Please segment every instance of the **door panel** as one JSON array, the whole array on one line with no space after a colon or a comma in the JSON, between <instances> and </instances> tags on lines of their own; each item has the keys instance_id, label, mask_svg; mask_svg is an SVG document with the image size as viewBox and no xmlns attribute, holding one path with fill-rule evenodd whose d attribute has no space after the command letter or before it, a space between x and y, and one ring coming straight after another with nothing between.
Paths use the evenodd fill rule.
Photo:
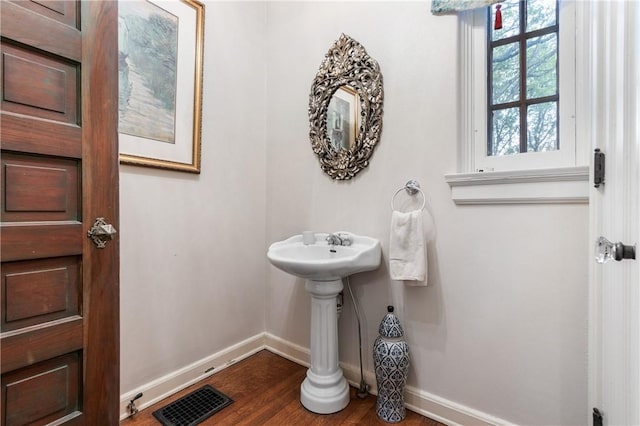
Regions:
<instances>
[{"instance_id":1,"label":"door panel","mask_svg":"<svg viewBox=\"0 0 640 426\"><path fill-rule=\"evenodd\" d=\"M62 221L77 221L81 216L79 197L80 172L78 161L65 159L19 155L7 153L2 156L1 164L4 174L0 194L4 200L2 213L2 221L7 222Z\"/></svg>"},{"instance_id":2,"label":"door panel","mask_svg":"<svg viewBox=\"0 0 640 426\"><path fill-rule=\"evenodd\" d=\"M3 331L10 331L80 314L81 290L81 257L60 257L30 261L4 263L2 269L2 287L0 291L3 296L1 309L4 314L1 320L1 327Z\"/></svg>"},{"instance_id":3,"label":"door panel","mask_svg":"<svg viewBox=\"0 0 640 426\"><path fill-rule=\"evenodd\" d=\"M39 13L44 9L37 7L39 3L25 0L11 2L3 1L2 6L2 13L0 17L0 24L3 36L27 46L32 46L62 58L68 59L77 63L82 61L83 34L79 31L80 21L73 25L69 25L52 19ZM70 1L77 9L80 2ZM83 4L83 8L88 8Z\"/></svg>"},{"instance_id":4,"label":"door panel","mask_svg":"<svg viewBox=\"0 0 640 426\"><path fill-rule=\"evenodd\" d=\"M55 0L42 0L38 1L10 0L13 2L38 14L55 20L73 27L76 27L78 19L78 5L75 1Z\"/></svg>"},{"instance_id":5,"label":"door panel","mask_svg":"<svg viewBox=\"0 0 640 426\"><path fill-rule=\"evenodd\" d=\"M118 243L114 240L104 249L97 249L86 236L96 216L105 218L118 227L117 100L117 2L37 1L2 1L0 55L1 123L0 200L0 243L1 277L0 362L2 398L1 425L62 423L79 424L117 424L119 400Z\"/></svg>"},{"instance_id":6,"label":"door panel","mask_svg":"<svg viewBox=\"0 0 640 426\"><path fill-rule=\"evenodd\" d=\"M77 353L71 353L3 376L2 385L3 410L7 411L6 425L46 424L70 414L78 412L81 405L81 356Z\"/></svg>"},{"instance_id":7,"label":"door panel","mask_svg":"<svg viewBox=\"0 0 640 426\"><path fill-rule=\"evenodd\" d=\"M3 46L2 52L3 70L2 80L4 95L2 101L2 110L42 118L76 124L78 120L77 113L77 84L78 64L71 64L58 58L53 59L45 55L7 44Z\"/></svg>"}]
</instances>

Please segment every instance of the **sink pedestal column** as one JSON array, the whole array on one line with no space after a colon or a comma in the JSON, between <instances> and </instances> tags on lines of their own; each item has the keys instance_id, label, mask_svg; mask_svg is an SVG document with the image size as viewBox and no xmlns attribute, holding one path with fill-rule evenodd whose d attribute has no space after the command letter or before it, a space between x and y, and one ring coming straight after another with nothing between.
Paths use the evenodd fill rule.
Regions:
<instances>
[{"instance_id":1,"label":"sink pedestal column","mask_svg":"<svg viewBox=\"0 0 640 426\"><path fill-rule=\"evenodd\" d=\"M301 386L301 403L310 411L321 414L335 413L346 407L350 401L349 386L338 363L337 296L343 288L342 280L326 281L319 281L307 280L305 286L311 297L310 367Z\"/></svg>"}]
</instances>

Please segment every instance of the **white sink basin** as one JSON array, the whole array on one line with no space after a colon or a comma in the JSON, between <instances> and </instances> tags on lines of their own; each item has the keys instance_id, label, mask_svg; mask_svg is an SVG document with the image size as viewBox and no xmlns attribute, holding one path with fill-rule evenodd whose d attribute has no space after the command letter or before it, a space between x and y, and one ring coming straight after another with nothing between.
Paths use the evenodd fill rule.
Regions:
<instances>
[{"instance_id":1,"label":"white sink basin","mask_svg":"<svg viewBox=\"0 0 640 426\"><path fill-rule=\"evenodd\" d=\"M282 241L272 244L269 248L267 255L271 263L278 268L293 275L303 278L316 281L330 281L337 280L356 273L377 269L380 263L381 255L381 248L380 243L377 239L345 232L339 232L340 237L351 239L351 245L329 245L326 240L328 233L315 233L315 242L309 245L303 244L303 236L299 234Z\"/></svg>"},{"instance_id":2,"label":"white sink basin","mask_svg":"<svg viewBox=\"0 0 640 426\"><path fill-rule=\"evenodd\" d=\"M304 235L297 235L271 245L268 250L267 256L271 263L278 268L293 275L306 279L305 286L311 297L310 367L300 389L300 400L303 406L314 413L327 414L338 412L348 405L350 400L349 386L339 365L337 310L337 296L343 289L342 278L357 273L376 269L380 265L381 255L381 246L377 239L341 232L334 234L340 237L335 239L338 244L330 245L327 241L328 233L316 233L312 235L305 232ZM347 239L351 244L344 245Z\"/></svg>"}]
</instances>

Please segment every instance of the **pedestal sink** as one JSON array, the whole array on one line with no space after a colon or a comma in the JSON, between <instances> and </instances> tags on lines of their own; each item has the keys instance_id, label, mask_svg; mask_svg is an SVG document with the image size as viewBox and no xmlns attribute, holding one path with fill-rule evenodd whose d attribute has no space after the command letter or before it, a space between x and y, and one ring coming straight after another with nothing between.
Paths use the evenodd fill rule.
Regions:
<instances>
[{"instance_id":1,"label":"pedestal sink","mask_svg":"<svg viewBox=\"0 0 640 426\"><path fill-rule=\"evenodd\" d=\"M380 265L381 247L377 239L344 232L335 234L317 233L313 235L297 235L270 245L267 256L272 264L282 270L296 276L306 279L305 287L311 297L310 367L301 386L301 404L314 413L326 414L338 412L347 406L350 400L348 384L338 363L337 295L343 290L342 278L357 273L376 269ZM330 244L326 241L330 234L338 237L336 244Z\"/></svg>"}]
</instances>

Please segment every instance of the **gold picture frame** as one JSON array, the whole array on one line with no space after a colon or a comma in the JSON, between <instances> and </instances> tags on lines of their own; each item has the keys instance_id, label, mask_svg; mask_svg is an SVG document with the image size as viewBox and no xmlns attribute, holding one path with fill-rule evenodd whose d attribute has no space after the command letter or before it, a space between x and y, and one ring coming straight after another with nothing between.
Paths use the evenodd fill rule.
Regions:
<instances>
[{"instance_id":1,"label":"gold picture frame","mask_svg":"<svg viewBox=\"0 0 640 426\"><path fill-rule=\"evenodd\" d=\"M195 173L201 173L202 84L204 31L204 5L196 0L181 0L177 2L167 2L151 0L119 1L119 117L120 163Z\"/></svg>"}]
</instances>

